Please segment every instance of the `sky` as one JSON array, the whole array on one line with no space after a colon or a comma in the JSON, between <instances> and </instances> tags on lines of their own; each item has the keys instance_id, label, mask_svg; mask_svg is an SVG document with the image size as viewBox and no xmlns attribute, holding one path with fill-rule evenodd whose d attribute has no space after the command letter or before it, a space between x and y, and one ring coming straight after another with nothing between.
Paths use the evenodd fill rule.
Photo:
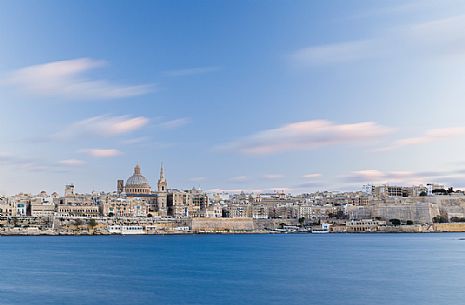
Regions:
<instances>
[{"instance_id":1,"label":"sky","mask_svg":"<svg viewBox=\"0 0 465 305\"><path fill-rule=\"evenodd\" d=\"M441 183L459 188L465 187L465 1L371 1L365 0L297 1L25 1L0 1L0 193L55 191L62 193L66 183L74 183L78 192L115 191L117 179L128 179L137 163L154 188L162 161L170 188L184 189L198 187L208 191L282 191L296 193L324 190L338 191L359 190L367 183L404 184Z\"/></svg>"}]
</instances>

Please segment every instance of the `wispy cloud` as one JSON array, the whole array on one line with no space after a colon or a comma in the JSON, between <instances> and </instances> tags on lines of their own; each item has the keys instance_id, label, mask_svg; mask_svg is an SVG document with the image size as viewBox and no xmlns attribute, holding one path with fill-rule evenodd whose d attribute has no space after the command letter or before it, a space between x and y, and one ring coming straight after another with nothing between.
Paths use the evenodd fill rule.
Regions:
<instances>
[{"instance_id":1,"label":"wispy cloud","mask_svg":"<svg viewBox=\"0 0 465 305\"><path fill-rule=\"evenodd\" d=\"M372 169L354 171L349 174L342 177L342 180L347 183L370 183L381 184L383 183L405 185L415 185L429 183L445 183L449 181L461 179L465 178L464 171L456 170L451 170L422 172L402 171L383 171Z\"/></svg>"},{"instance_id":2,"label":"wispy cloud","mask_svg":"<svg viewBox=\"0 0 465 305\"><path fill-rule=\"evenodd\" d=\"M396 141L392 144L388 146L375 150L377 151L385 151L394 149L406 146L424 144L436 141L444 140L445 139L457 137L465 135L465 128L461 127L455 127L451 128L447 128L433 129L427 131L422 135L417 137L413 137L401 139Z\"/></svg>"},{"instance_id":3,"label":"wispy cloud","mask_svg":"<svg viewBox=\"0 0 465 305\"><path fill-rule=\"evenodd\" d=\"M180 118L163 122L159 124L160 127L166 129L174 129L179 128L188 124L191 122L191 119L186 117L182 118Z\"/></svg>"},{"instance_id":4,"label":"wispy cloud","mask_svg":"<svg viewBox=\"0 0 465 305\"><path fill-rule=\"evenodd\" d=\"M460 56L464 57L465 45L465 33L462 28L465 28L465 15L451 17L419 23L390 30L379 34L374 37L360 39L312 46L299 49L291 54L291 59L300 66L305 65L311 66L318 65L335 64L345 62L351 62L368 59L375 59L385 58L396 59L401 58L408 59L409 61L427 57L443 57Z\"/></svg>"},{"instance_id":5,"label":"wispy cloud","mask_svg":"<svg viewBox=\"0 0 465 305\"><path fill-rule=\"evenodd\" d=\"M320 65L338 63L353 61L362 59L378 55L376 51L378 42L375 40L362 40L358 41L351 41L303 48L296 51L290 56L294 61L308 65Z\"/></svg>"},{"instance_id":6,"label":"wispy cloud","mask_svg":"<svg viewBox=\"0 0 465 305\"><path fill-rule=\"evenodd\" d=\"M90 156L100 158L105 158L114 157L118 156L122 154L122 152L116 149L86 149L81 151L84 153L85 153Z\"/></svg>"},{"instance_id":7,"label":"wispy cloud","mask_svg":"<svg viewBox=\"0 0 465 305\"><path fill-rule=\"evenodd\" d=\"M64 159L66 160L62 160L58 161L59 164L67 166L80 166L85 164L86 162L82 160L76 159Z\"/></svg>"},{"instance_id":8,"label":"wispy cloud","mask_svg":"<svg viewBox=\"0 0 465 305\"><path fill-rule=\"evenodd\" d=\"M164 74L168 76L174 77L181 76L187 76L203 74L214 72L219 70L221 68L217 66L208 66L206 67L196 67L192 68L180 69L165 71Z\"/></svg>"},{"instance_id":9,"label":"wispy cloud","mask_svg":"<svg viewBox=\"0 0 465 305\"><path fill-rule=\"evenodd\" d=\"M154 89L154 85L122 85L101 79L93 79L85 75L86 72L105 66L105 62L88 58L81 58L77 59L58 61L25 67L10 73L6 78L2 80L3 84L14 86L19 90L34 94L48 96L56 96L74 99L98 99L121 98L147 94Z\"/></svg>"},{"instance_id":10,"label":"wispy cloud","mask_svg":"<svg viewBox=\"0 0 465 305\"><path fill-rule=\"evenodd\" d=\"M2 152L4 153L0 153L0 165L7 166L14 168L18 170L29 172L40 172L59 173L64 172L70 167L66 165L58 163L51 162L39 158L35 158L20 156L17 154L8 153Z\"/></svg>"},{"instance_id":11,"label":"wispy cloud","mask_svg":"<svg viewBox=\"0 0 465 305\"><path fill-rule=\"evenodd\" d=\"M321 174L319 173L311 173L309 174L305 174L303 177L303 178L308 179L313 179L321 177Z\"/></svg>"},{"instance_id":12,"label":"wispy cloud","mask_svg":"<svg viewBox=\"0 0 465 305\"><path fill-rule=\"evenodd\" d=\"M351 174L343 178L348 182L378 182L386 178L386 174L378 170L370 169L366 169L368 170L361 170L352 172Z\"/></svg>"},{"instance_id":13,"label":"wispy cloud","mask_svg":"<svg viewBox=\"0 0 465 305\"><path fill-rule=\"evenodd\" d=\"M66 139L84 135L101 136L108 137L126 134L137 130L145 126L149 122L148 118L141 116L136 117L124 116L114 116L105 115L101 116L97 116L89 118L76 122L65 128L53 136L56 138L61 139Z\"/></svg>"},{"instance_id":14,"label":"wispy cloud","mask_svg":"<svg viewBox=\"0 0 465 305\"><path fill-rule=\"evenodd\" d=\"M392 132L392 129L385 127L373 122L363 122L348 124L338 124L323 120L314 120L291 123L278 128L265 130L244 138L220 146L218 149L223 150L235 151L246 154L255 155L260 155L291 151L308 150L327 145L340 144L366 143L369 141L374 141Z\"/></svg>"}]
</instances>

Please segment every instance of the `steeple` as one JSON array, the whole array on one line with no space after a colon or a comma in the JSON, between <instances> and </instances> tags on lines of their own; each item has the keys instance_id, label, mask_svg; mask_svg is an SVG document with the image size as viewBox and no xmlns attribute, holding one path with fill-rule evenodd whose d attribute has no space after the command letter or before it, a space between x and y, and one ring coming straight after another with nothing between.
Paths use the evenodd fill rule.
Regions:
<instances>
[{"instance_id":1,"label":"steeple","mask_svg":"<svg viewBox=\"0 0 465 305\"><path fill-rule=\"evenodd\" d=\"M165 179L164 175L164 171L163 162L161 163L160 174L160 180L163 179Z\"/></svg>"},{"instance_id":2,"label":"steeple","mask_svg":"<svg viewBox=\"0 0 465 305\"><path fill-rule=\"evenodd\" d=\"M158 181L158 192L166 192L167 190L167 183L165 178L164 171L163 163L161 163L160 173L160 177Z\"/></svg>"}]
</instances>

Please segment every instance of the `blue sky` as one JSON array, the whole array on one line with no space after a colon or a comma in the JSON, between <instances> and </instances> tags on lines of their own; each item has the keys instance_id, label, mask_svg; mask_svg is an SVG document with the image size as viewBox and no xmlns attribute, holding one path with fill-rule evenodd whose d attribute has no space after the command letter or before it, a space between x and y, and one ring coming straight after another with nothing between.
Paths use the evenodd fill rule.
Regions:
<instances>
[{"instance_id":1,"label":"blue sky","mask_svg":"<svg viewBox=\"0 0 465 305\"><path fill-rule=\"evenodd\" d=\"M199 186L206 190L286 190L292 192L360 189L363 183L415 183L438 182L463 187L465 163L464 83L465 79L465 2L459 1L142 1L135 3L128 1L1 1L0 13L0 193L62 191L64 184L74 182L78 191L113 190L117 179L129 177L135 163L140 162L144 176L155 186L160 164L164 162L170 187L185 188Z\"/></svg>"}]
</instances>

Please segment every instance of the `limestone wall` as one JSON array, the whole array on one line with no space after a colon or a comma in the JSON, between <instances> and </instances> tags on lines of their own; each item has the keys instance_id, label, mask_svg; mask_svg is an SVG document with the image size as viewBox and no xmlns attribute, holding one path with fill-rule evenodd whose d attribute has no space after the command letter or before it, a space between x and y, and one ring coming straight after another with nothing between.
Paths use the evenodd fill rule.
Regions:
<instances>
[{"instance_id":1,"label":"limestone wall","mask_svg":"<svg viewBox=\"0 0 465 305\"><path fill-rule=\"evenodd\" d=\"M254 226L256 230L275 229L279 228L282 223L286 224L287 225L299 225L298 219L254 219Z\"/></svg>"},{"instance_id":2,"label":"limestone wall","mask_svg":"<svg viewBox=\"0 0 465 305\"><path fill-rule=\"evenodd\" d=\"M418 223L431 223L433 217L439 215L439 210L437 206L430 203L420 203L409 204L387 205L377 205L372 208L372 213L373 217L380 217L387 220L395 218L405 221L407 220L411 220Z\"/></svg>"},{"instance_id":3,"label":"limestone wall","mask_svg":"<svg viewBox=\"0 0 465 305\"><path fill-rule=\"evenodd\" d=\"M205 231L250 231L254 230L254 223L252 218L192 218L192 231L196 232Z\"/></svg>"},{"instance_id":4,"label":"limestone wall","mask_svg":"<svg viewBox=\"0 0 465 305\"><path fill-rule=\"evenodd\" d=\"M443 232L465 232L465 223L444 223L442 224L434 224L433 227L434 231Z\"/></svg>"}]
</instances>

